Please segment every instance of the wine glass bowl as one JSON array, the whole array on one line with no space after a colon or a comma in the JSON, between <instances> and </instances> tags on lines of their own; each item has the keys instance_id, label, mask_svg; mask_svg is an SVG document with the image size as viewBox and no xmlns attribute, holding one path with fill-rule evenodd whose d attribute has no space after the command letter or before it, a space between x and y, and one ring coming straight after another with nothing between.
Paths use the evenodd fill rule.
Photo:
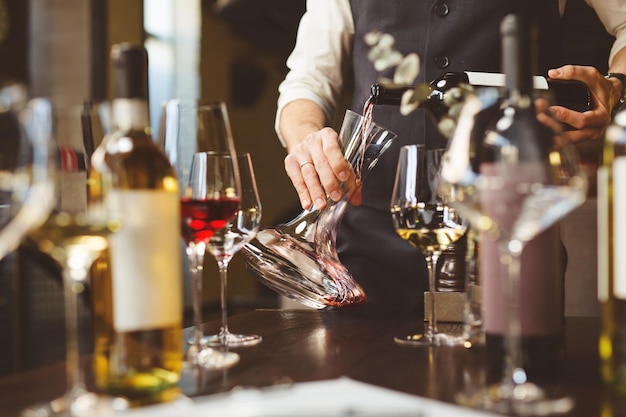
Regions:
<instances>
[{"instance_id":1,"label":"wine glass bowl","mask_svg":"<svg viewBox=\"0 0 626 417\"><path fill-rule=\"evenodd\" d=\"M430 309L426 333L395 337L396 343L403 345L459 345L464 343L464 338L440 332L438 328L435 304L435 283L437 262L442 252L450 245L462 237L466 231L466 224L457 211L446 203L439 193L439 177L440 163L444 149L427 149L422 145L408 145L401 148L398 162L391 203L391 212L394 227L399 236L420 250L426 259L428 274Z\"/></svg>"},{"instance_id":2,"label":"wine glass bowl","mask_svg":"<svg viewBox=\"0 0 626 417\"><path fill-rule=\"evenodd\" d=\"M169 160L176 170L178 179L188 180L192 159L195 153L202 152L222 152L229 153L234 157L235 149L227 107L224 102L205 99L171 99L163 105L157 142L161 144Z\"/></svg>"},{"instance_id":3,"label":"wine glass bowl","mask_svg":"<svg viewBox=\"0 0 626 417\"><path fill-rule=\"evenodd\" d=\"M54 206L54 169L55 163L52 144L50 140L50 104L47 100L38 98L28 100L25 88L19 84L10 84L0 88L0 135L2 139L0 146L0 259L16 248L29 232L43 223Z\"/></svg>"}]
</instances>

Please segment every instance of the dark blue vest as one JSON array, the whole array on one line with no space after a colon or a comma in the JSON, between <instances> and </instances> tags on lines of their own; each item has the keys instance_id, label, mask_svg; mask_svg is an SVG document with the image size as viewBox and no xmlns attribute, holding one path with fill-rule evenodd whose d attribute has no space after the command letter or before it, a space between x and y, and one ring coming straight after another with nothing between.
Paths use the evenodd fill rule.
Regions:
<instances>
[{"instance_id":1,"label":"dark blue vest","mask_svg":"<svg viewBox=\"0 0 626 417\"><path fill-rule=\"evenodd\" d=\"M361 114L371 86L382 74L377 73L367 56L370 47L362 40L365 34L374 30L395 34L395 48L404 54L418 52L421 62L421 70L417 82L427 82L447 71L501 71L499 26L503 17L521 4L528 6L535 4L541 12L539 26L544 29L539 37L541 47L539 68L544 74L547 69L561 64L558 53L559 35L559 20L557 0L351 0L355 27L353 66L354 87L353 110ZM405 144L424 143L431 147L444 146L445 142L431 121L426 119L424 112L419 109L408 116L402 116L396 106L375 106L374 121L398 134L397 140L383 155L364 181L362 206L348 208L338 231L338 253L342 261L365 290L371 304L382 306L386 309L412 311L421 315L423 311L423 291L427 289L425 264L421 253L399 237L393 228L390 213L390 200L400 146Z\"/></svg>"},{"instance_id":2,"label":"dark blue vest","mask_svg":"<svg viewBox=\"0 0 626 417\"><path fill-rule=\"evenodd\" d=\"M548 69L564 64L560 58L560 20L557 0L351 0L355 29L353 64L354 85L353 110L361 113L369 92L369 87L382 76L391 77L392 69L379 74L365 56L370 48L363 40L366 33L376 30L394 34L395 42L394 47L405 55L416 51L420 58L421 66L417 82L426 83L446 72L463 71L501 72L501 49L499 27L504 16L522 5L536 11L539 29L538 72L544 75ZM382 210L388 210L396 163L400 146L413 143L426 143L428 147L445 146L445 141L431 121L427 119L423 110L419 109L408 116L401 116L396 106L378 106L374 111L374 120L398 134L398 140L384 155L364 183L364 203Z\"/></svg>"}]
</instances>

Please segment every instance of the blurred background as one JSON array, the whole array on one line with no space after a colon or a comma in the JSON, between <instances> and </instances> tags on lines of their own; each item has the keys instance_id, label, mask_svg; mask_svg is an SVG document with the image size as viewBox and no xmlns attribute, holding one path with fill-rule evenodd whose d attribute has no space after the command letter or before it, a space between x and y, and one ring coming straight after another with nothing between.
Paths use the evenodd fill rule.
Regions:
<instances>
[{"instance_id":1,"label":"blurred background","mask_svg":"<svg viewBox=\"0 0 626 417\"><path fill-rule=\"evenodd\" d=\"M0 0L0 86L13 80L26 84L32 96L64 95L80 101L113 98L108 56L111 45L120 42L144 43L149 52L151 121L156 138L161 103L170 98L209 98L226 101L238 150L251 152L263 206L263 225L273 225L292 219L301 209L283 166L284 151L273 131L278 85L286 73L285 61L294 43L298 23L305 8L305 0ZM25 243L21 248L0 262L0 375L64 360L63 300L59 272L55 264ZM566 313L573 315L597 315L598 311L595 295L595 199L563 221L563 236L571 253L567 285L573 295L566 296ZM576 22L569 27L585 29L562 34L569 39L570 54L579 62L592 62L604 73L611 39L597 20L586 19L591 9L581 0L568 0L565 18ZM239 258L235 257L229 269L229 313L234 314L254 308L274 308L284 304L277 296L250 276ZM219 309L219 285L215 262L207 256L205 294L205 320L217 317ZM90 351L89 293L83 300L83 351ZM579 51L592 49L594 56L580 56ZM578 48L584 42L591 42L596 48ZM345 91L343 108L347 107L349 91ZM580 239L580 230L585 230L584 239ZM190 326L189 313L185 323Z\"/></svg>"}]
</instances>

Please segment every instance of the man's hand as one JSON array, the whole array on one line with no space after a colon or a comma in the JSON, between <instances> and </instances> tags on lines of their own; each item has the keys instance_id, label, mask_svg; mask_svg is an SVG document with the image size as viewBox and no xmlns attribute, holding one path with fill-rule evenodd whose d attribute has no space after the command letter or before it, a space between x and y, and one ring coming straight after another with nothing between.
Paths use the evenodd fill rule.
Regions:
<instances>
[{"instance_id":1,"label":"man's hand","mask_svg":"<svg viewBox=\"0 0 626 417\"><path fill-rule=\"evenodd\" d=\"M351 196L350 200L352 204L358 205L361 201L360 185L356 181L355 175L350 165L344 158L337 133L332 128L326 127L321 130L307 135L305 139L290 149L284 161L286 171L296 190L303 208L310 208L312 203L318 209L326 208L327 196L337 202L346 192Z\"/></svg>"},{"instance_id":2,"label":"man's hand","mask_svg":"<svg viewBox=\"0 0 626 417\"><path fill-rule=\"evenodd\" d=\"M579 142L587 140L593 140L602 138L605 127L609 124L613 108L618 105L623 87L618 79L607 79L593 67L568 65L562 67L549 70L548 77L563 80L578 80L584 82L590 90L594 105L593 109L582 113L559 106L551 106L550 110L554 117L561 122L570 125L576 129L564 133L563 138L571 142Z\"/></svg>"}]
</instances>

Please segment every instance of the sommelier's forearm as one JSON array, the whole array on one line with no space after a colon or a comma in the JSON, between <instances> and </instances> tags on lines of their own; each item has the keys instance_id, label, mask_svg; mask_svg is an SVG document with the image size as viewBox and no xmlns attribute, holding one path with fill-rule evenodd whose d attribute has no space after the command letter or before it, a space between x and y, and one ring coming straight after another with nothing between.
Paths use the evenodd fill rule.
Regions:
<instances>
[{"instance_id":1,"label":"sommelier's forearm","mask_svg":"<svg viewBox=\"0 0 626 417\"><path fill-rule=\"evenodd\" d=\"M322 129L326 124L326 118L324 113L320 107L313 101L305 99L298 99L287 104L282 110L280 116L279 129L287 150L289 152L309 135Z\"/></svg>"}]
</instances>

